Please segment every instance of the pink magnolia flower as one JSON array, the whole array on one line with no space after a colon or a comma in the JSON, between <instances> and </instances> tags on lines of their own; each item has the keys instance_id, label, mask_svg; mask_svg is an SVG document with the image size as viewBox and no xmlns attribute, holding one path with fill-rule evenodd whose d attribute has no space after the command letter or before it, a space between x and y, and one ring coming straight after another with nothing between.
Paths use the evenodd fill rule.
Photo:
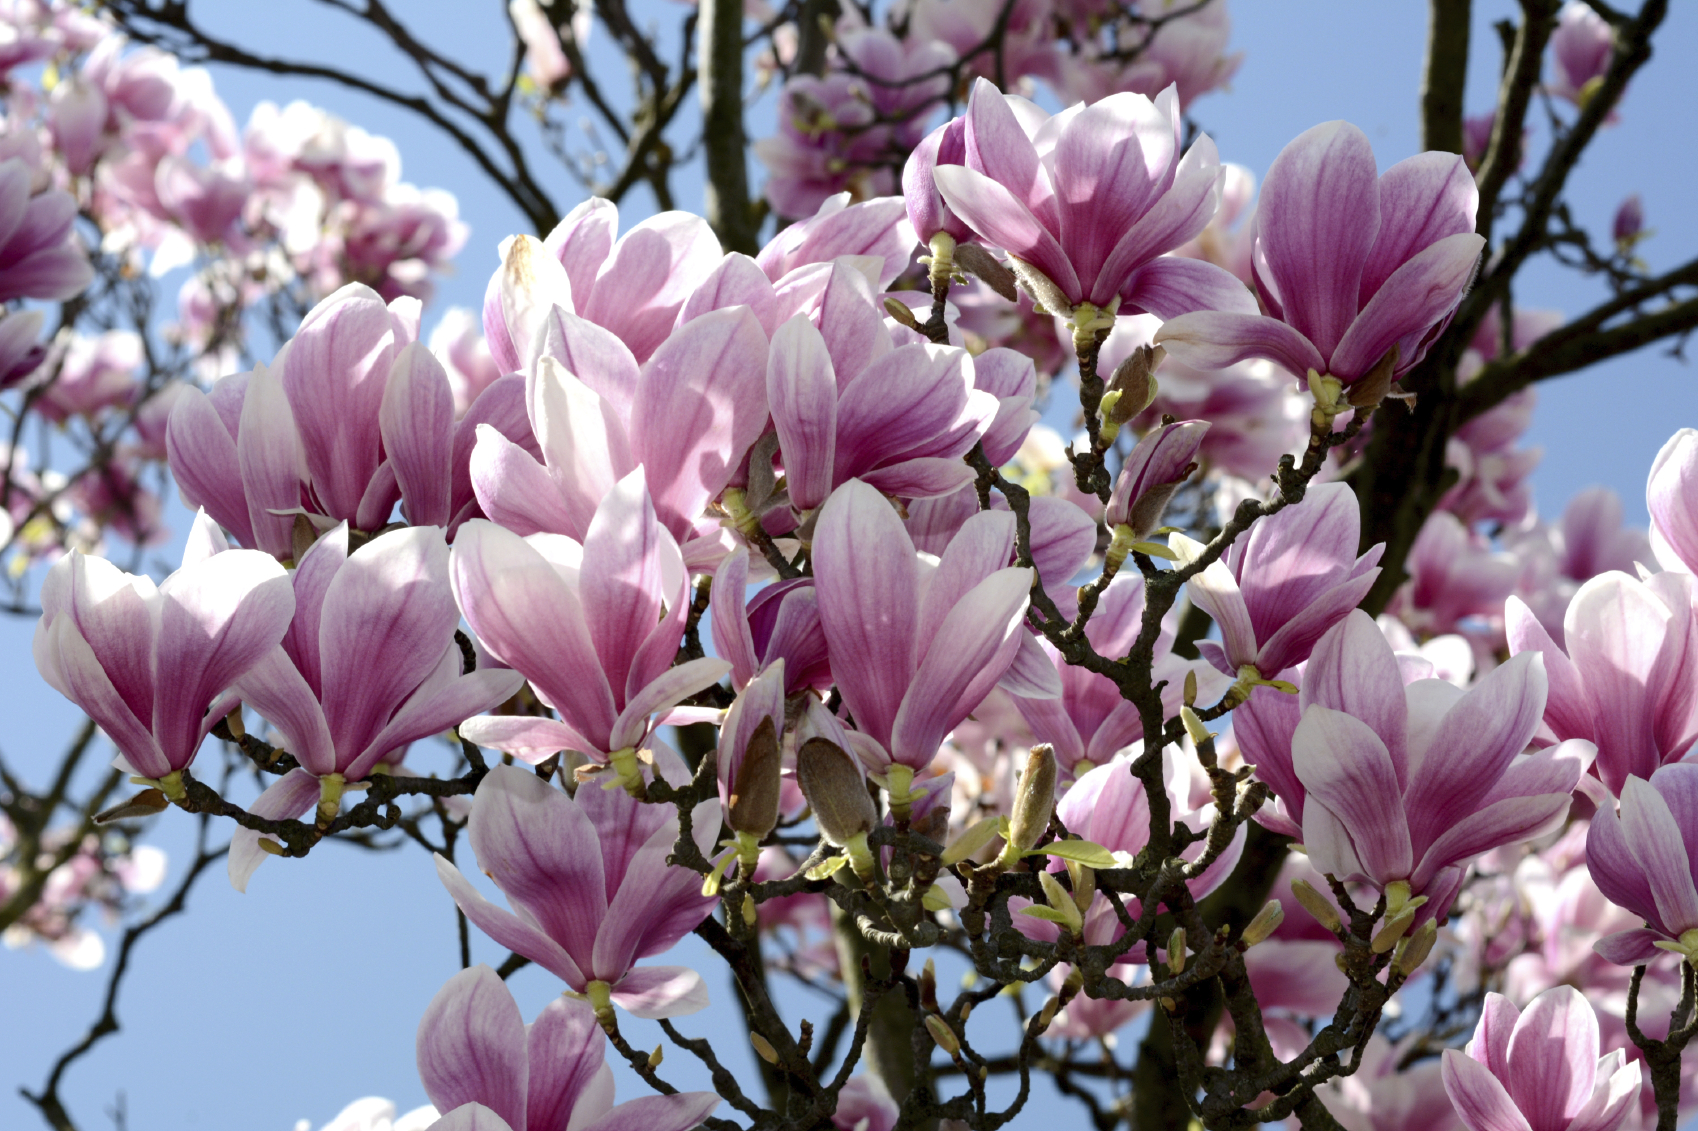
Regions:
<instances>
[{"instance_id":1,"label":"pink magnolia flower","mask_svg":"<svg viewBox=\"0 0 1698 1131\"><path fill-rule=\"evenodd\" d=\"M1460 301L1473 275L1484 241L1474 233L1478 189L1461 156L1434 152L1411 157L1378 176L1370 142L1358 128L1343 121L1312 127L1286 147L1268 170L1255 216L1254 277L1266 315L1217 308L1167 321L1155 339L1182 360L1200 368L1222 368L1251 357L1263 357L1300 376L1311 372L1348 384L1367 374L1394 345L1399 351L1396 376L1419 362Z\"/></svg>"},{"instance_id":2,"label":"pink magnolia flower","mask_svg":"<svg viewBox=\"0 0 1698 1131\"><path fill-rule=\"evenodd\" d=\"M444 1115L433 1126L440 1131L564 1131L567 1127L593 1131L689 1131L719 1104L719 1097L709 1091L650 1096L614 1106L614 1079L605 1059L606 1038L588 1004L556 997L528 1027L510 991L490 967L479 965L459 972L434 996L419 1025L416 1050L420 1078L431 1101Z\"/></svg>"},{"instance_id":3,"label":"pink magnolia flower","mask_svg":"<svg viewBox=\"0 0 1698 1131\"><path fill-rule=\"evenodd\" d=\"M1514 591L1518 578L1518 563L1511 554L1494 549L1484 537L1468 529L1454 514L1436 510L1423 524L1405 566L1411 578L1395 596L1390 609L1412 630L1425 635L1449 633L1477 619L1493 634L1500 631L1504 600Z\"/></svg>"},{"instance_id":4,"label":"pink magnolia flower","mask_svg":"<svg viewBox=\"0 0 1698 1131\"><path fill-rule=\"evenodd\" d=\"M1606 573L1583 584L1571 601L1564 619L1565 651L1557 646L1524 603L1512 597L1506 605L1506 629L1512 651L1542 653L1552 692L1544 711L1547 728L1559 740L1582 738L1597 744L1596 773L1611 793L1619 794L1629 777L1649 778L1660 765L1681 760L1698 738L1698 703L1689 692L1698 669L1698 625L1693 616L1690 578L1671 571L1640 581L1624 573Z\"/></svg>"},{"instance_id":5,"label":"pink magnolia flower","mask_svg":"<svg viewBox=\"0 0 1698 1131\"><path fill-rule=\"evenodd\" d=\"M1337 680L1336 688L1315 687L1290 742L1293 770L1302 791L1302 839L1316 869L1345 881L1367 883L1382 891L1395 880L1405 882L1411 895L1430 895L1421 915L1444 916L1471 858L1494 847L1532 838L1560 823L1569 810L1573 790L1594 749L1589 743L1573 741L1520 758L1538 726L1546 698L1545 667L1539 656L1516 656L1465 691L1443 681L1422 679L1403 687L1389 644L1365 614L1355 613L1336 639L1336 655L1322 655L1305 675L1305 687ZM1313 701L1324 696L1347 704L1349 712Z\"/></svg>"},{"instance_id":6,"label":"pink magnolia flower","mask_svg":"<svg viewBox=\"0 0 1698 1131\"><path fill-rule=\"evenodd\" d=\"M1227 553L1188 583L1189 597L1221 626L1222 641L1201 643L1203 654L1220 670L1233 675L1248 667L1269 680L1305 659L1318 639L1348 614L1366 594L1380 572L1377 564L1384 547L1377 545L1358 557L1360 515L1357 500L1346 484L1311 485L1304 500L1258 522L1229 548ZM1177 534L1174 539L1182 557L1195 552L1196 543Z\"/></svg>"},{"instance_id":7,"label":"pink magnolia flower","mask_svg":"<svg viewBox=\"0 0 1698 1131\"><path fill-rule=\"evenodd\" d=\"M243 702L277 727L300 765L269 787L249 810L270 818L297 817L319 802L323 816L333 816L344 783L365 780L378 766L399 764L409 744L443 731L510 698L524 682L519 672L493 666L462 674L463 656L454 636L460 619L449 581L449 550L438 528L411 527L382 534L350 556L348 526L344 524L314 543L292 573L296 610L287 635L235 685ZM257 833L244 829L235 832L228 861L232 882L240 891L264 857Z\"/></svg>"},{"instance_id":8,"label":"pink magnolia flower","mask_svg":"<svg viewBox=\"0 0 1698 1131\"><path fill-rule=\"evenodd\" d=\"M759 320L746 306L712 311L694 319L666 339L641 366L622 342L602 327L556 306L549 315L548 348L526 380L527 413L541 451L534 456L494 428L479 428L470 466L471 484L485 515L522 535L544 532L582 540L593 512L612 485L641 467L656 511L671 536L684 547L693 567L709 565L725 552L718 520L703 518L708 503L722 494L768 419L764 389L768 344Z\"/></svg>"},{"instance_id":9,"label":"pink magnolia flower","mask_svg":"<svg viewBox=\"0 0 1698 1131\"><path fill-rule=\"evenodd\" d=\"M783 663L783 692L787 696L809 688L823 692L832 684L826 640L820 623L818 595L811 580L801 578L765 585L745 602L750 563L748 548L738 545L715 570L710 614L715 652L730 662L732 686L741 691L762 672L779 663Z\"/></svg>"},{"instance_id":10,"label":"pink magnolia flower","mask_svg":"<svg viewBox=\"0 0 1698 1131\"><path fill-rule=\"evenodd\" d=\"M445 857L436 856L438 875L462 911L497 943L528 957L589 998L598 1013L616 1004L643 1018L667 1017L696 1012L709 1004L701 975L686 967L636 966L638 960L666 951L710 914L717 900L702 894L699 874L666 863L680 832L677 813L671 806L642 804L622 789L602 789L590 782L571 797L524 767L495 766L478 787L469 821L469 837L479 870L490 876L515 910L508 911L490 902ZM720 823L718 801L710 798L694 810L694 837L704 854L710 851ZM688 780L688 772L676 755L662 748L656 750L656 771L676 785Z\"/></svg>"},{"instance_id":11,"label":"pink magnolia flower","mask_svg":"<svg viewBox=\"0 0 1698 1131\"><path fill-rule=\"evenodd\" d=\"M1030 549L1035 569L1047 593L1064 616L1071 618L1077 614L1077 589L1068 583L1086 569L1097 550L1097 523L1090 512L1069 499L1055 495L1033 495L1028 510ZM950 495L908 502L906 528L921 552L941 555L960 528L978 512L977 492L969 485ZM1005 498L993 493L991 506L998 511L1009 511ZM987 458L999 464L1007 461L992 454L992 447L986 444ZM1016 564L1012 555L1007 564ZM987 366L977 369L982 375Z\"/></svg>"},{"instance_id":12,"label":"pink magnolia flower","mask_svg":"<svg viewBox=\"0 0 1698 1131\"><path fill-rule=\"evenodd\" d=\"M1441 1084L1441 1066L1439 1060L1426 1060L1404 1067L1400 1061L1405 1050L1377 1034L1370 1039L1363 1052L1359 1069L1351 1076L1338 1079L1318 1092L1330 1113L1346 1131L1463 1131L1463 1126ZM1260 949L1260 945L1245 956L1247 961Z\"/></svg>"},{"instance_id":13,"label":"pink magnolia flower","mask_svg":"<svg viewBox=\"0 0 1698 1131\"><path fill-rule=\"evenodd\" d=\"M285 570L268 556L254 551L228 549L221 534L203 512L197 516L185 548L182 566L157 586L147 577L127 574L105 560L74 552L64 555L49 572L41 592L43 611L32 643L37 667L49 684L77 704L98 723L120 751L120 763L128 772L150 779L167 779L190 764L207 732L236 704L229 689L281 640L294 613L295 599ZM160 787L181 794L175 779Z\"/></svg>"},{"instance_id":14,"label":"pink magnolia flower","mask_svg":"<svg viewBox=\"0 0 1698 1131\"><path fill-rule=\"evenodd\" d=\"M876 272L878 289L885 290L908 266L917 238L906 218L904 201L897 197L887 197L851 204L848 193L840 193L825 200L811 217L784 228L763 248L755 261L774 283L801 266L830 263L845 256L878 257L880 265Z\"/></svg>"},{"instance_id":15,"label":"pink magnolia flower","mask_svg":"<svg viewBox=\"0 0 1698 1131\"><path fill-rule=\"evenodd\" d=\"M715 682L732 667L728 661L705 657L673 667L689 603L688 579L677 543L658 521L640 468L615 484L597 506L581 543L557 534L539 534L524 538L487 520L472 520L462 527L449 562L454 593L464 617L490 653L525 676L540 699L559 715L557 720L517 716L479 716L461 725L461 737L539 762L562 748L580 751L598 762L614 762L623 781L635 781L635 751L650 735L650 717Z\"/></svg>"},{"instance_id":16,"label":"pink magnolia flower","mask_svg":"<svg viewBox=\"0 0 1698 1131\"><path fill-rule=\"evenodd\" d=\"M1592 1007L1578 990L1564 985L1538 995L1523 1012L1501 994L1488 993L1480 1023L1465 1050L1445 1050L1442 1073L1445 1088L1468 1131L1501 1131L1518 1127L1542 1131L1617 1131L1635 1110L1641 1079L1640 1065L1626 1062L1620 1049L1599 1057L1599 1027Z\"/></svg>"},{"instance_id":17,"label":"pink magnolia flower","mask_svg":"<svg viewBox=\"0 0 1698 1131\"><path fill-rule=\"evenodd\" d=\"M462 307L453 307L446 311L428 340L432 352L445 367L454 401L456 419L461 417L482 392L502 376L482 335L481 324L474 312Z\"/></svg>"},{"instance_id":18,"label":"pink magnolia flower","mask_svg":"<svg viewBox=\"0 0 1698 1131\"><path fill-rule=\"evenodd\" d=\"M1175 87L1181 106L1189 111L1195 98L1227 85L1242 63L1245 53L1225 54L1232 27L1226 3L1213 3L1161 23L1152 34L1146 29L1122 30L1116 44L1123 52L1130 44L1137 47L1129 64L1098 58L1098 50L1088 51L1080 64L1058 67L1062 85L1069 96L1091 100L1120 91L1131 91L1152 97L1171 84ZM1105 15L1118 14L1118 5L1074 2L1062 6L1077 18L1083 17L1087 28L1102 22ZM1173 10L1172 0L1144 0L1130 7L1147 18L1167 16Z\"/></svg>"},{"instance_id":19,"label":"pink magnolia flower","mask_svg":"<svg viewBox=\"0 0 1698 1131\"><path fill-rule=\"evenodd\" d=\"M33 170L19 157L0 161L0 303L23 298L63 301L83 291L93 278L93 271L73 227L77 212L76 202L68 193L54 189L32 195Z\"/></svg>"},{"instance_id":20,"label":"pink magnolia flower","mask_svg":"<svg viewBox=\"0 0 1698 1131\"><path fill-rule=\"evenodd\" d=\"M851 1078L840 1091L832 1122L837 1131L893 1131L900 1114L899 1109L882 1083L874 1076L862 1074Z\"/></svg>"},{"instance_id":21,"label":"pink magnolia flower","mask_svg":"<svg viewBox=\"0 0 1698 1131\"><path fill-rule=\"evenodd\" d=\"M972 481L973 471L962 459L996 419L1000 407L994 394L974 388L978 360L956 347L914 344L894 348L861 274L841 264L834 266L820 306L818 327L807 314L797 314L774 332L767 364L766 394L779 440L791 504L799 513L814 510L842 483L857 478L891 495L913 498L950 494ZM982 359L986 367L1020 366L1025 360L1006 350Z\"/></svg>"},{"instance_id":22,"label":"pink magnolia flower","mask_svg":"<svg viewBox=\"0 0 1698 1131\"><path fill-rule=\"evenodd\" d=\"M44 319L40 310L23 310L6 314L0 321L0 389L9 388L36 372L47 356L47 346L39 340Z\"/></svg>"},{"instance_id":23,"label":"pink magnolia flower","mask_svg":"<svg viewBox=\"0 0 1698 1131\"><path fill-rule=\"evenodd\" d=\"M138 390L137 372L144 360L141 338L131 331L113 330L91 337L76 335L65 350L56 374L31 407L48 419L61 424L74 415L92 416L102 409L129 404Z\"/></svg>"},{"instance_id":24,"label":"pink magnolia flower","mask_svg":"<svg viewBox=\"0 0 1698 1131\"><path fill-rule=\"evenodd\" d=\"M454 527L477 511L468 463L479 423L521 442L534 443L522 414L522 377L494 382L457 423L446 372L426 347L416 342L418 302L402 298L389 305L363 284L351 284L317 305L271 367L223 378L208 394L186 389L173 407L166 435L171 466L185 499L204 507L242 543L287 559L293 555L291 536L295 514L305 514L320 531L347 520L353 528L372 532L387 524L397 500L409 524Z\"/></svg>"},{"instance_id":25,"label":"pink magnolia flower","mask_svg":"<svg viewBox=\"0 0 1698 1131\"><path fill-rule=\"evenodd\" d=\"M1048 117L1025 99L1004 95L982 78L975 83L966 116L964 166L938 165L932 174L945 202L972 231L1053 283L1071 308L1086 302L1104 310L1147 311L1166 318L1193 310L1236 310L1253 317L1253 302L1242 285L1225 271L1202 261L1163 256L1199 234L1217 209L1221 168L1214 145L1204 134L1181 159L1178 99L1170 87L1152 101L1140 94L1122 93Z\"/></svg>"},{"instance_id":26,"label":"pink magnolia flower","mask_svg":"<svg viewBox=\"0 0 1698 1131\"><path fill-rule=\"evenodd\" d=\"M1568 0L1561 10L1549 43L1552 78L1547 87L1550 93L1583 108L1600 85L1609 69L1615 49L1615 36L1610 24L1583 0Z\"/></svg>"},{"instance_id":27,"label":"pink magnolia flower","mask_svg":"<svg viewBox=\"0 0 1698 1131\"><path fill-rule=\"evenodd\" d=\"M957 117L932 131L912 150L904 166L902 188L908 219L920 241L929 244L933 235L941 232L958 241L972 239L972 231L944 202L936 186L934 173L936 166L965 164L965 117Z\"/></svg>"},{"instance_id":28,"label":"pink magnolia flower","mask_svg":"<svg viewBox=\"0 0 1698 1131\"><path fill-rule=\"evenodd\" d=\"M723 251L705 220L685 212L665 212L644 220L616 240L618 207L605 199L593 198L573 209L539 246L532 237L514 237L502 245L502 266L495 272L486 291L483 320L490 351L502 372L528 369L541 343L536 331L555 305L612 333L639 363L646 362L671 332L682 303L721 262Z\"/></svg>"},{"instance_id":29,"label":"pink magnolia flower","mask_svg":"<svg viewBox=\"0 0 1698 1131\"><path fill-rule=\"evenodd\" d=\"M1055 666L1063 689L1060 698L1010 697L1038 741L1052 745L1060 768L1080 777L1113 758L1118 751L1143 738L1143 727L1136 705L1124 699L1111 678L1067 663L1047 640L1040 639L1037 645ZM1144 610L1144 579L1128 571L1117 575L1103 593L1084 634L1099 654L1118 659L1128 654L1141 629ZM1154 681L1166 680L1162 704L1166 717L1177 713L1182 701L1187 673L1195 671L1199 681L1199 702L1213 702L1225 690L1226 682L1212 667L1199 661L1186 661L1170 652L1177 622L1173 616L1164 619L1155 650Z\"/></svg>"},{"instance_id":30,"label":"pink magnolia flower","mask_svg":"<svg viewBox=\"0 0 1698 1131\"><path fill-rule=\"evenodd\" d=\"M1621 787L1620 813L1606 802L1594 818L1586 842L1587 867L1603 895L1649 925L1605 936L1594 945L1598 954L1619 965L1642 965L1658 957L1662 948L1690 956L1698 936L1698 894L1688 842L1698 828L1698 765L1672 764L1657 769L1646 779L1630 775Z\"/></svg>"},{"instance_id":31,"label":"pink magnolia flower","mask_svg":"<svg viewBox=\"0 0 1698 1131\"><path fill-rule=\"evenodd\" d=\"M892 762L918 771L930 763L946 735L970 713L1000 681L1011 682L1026 695L1060 694L1056 671L1021 624L1030 598L1031 570L1004 566L1013 548L1014 516L988 510L966 522L934 565L920 558L899 516L875 487L852 479L834 492L821 511L812 546L820 614L837 683L860 737L856 750L871 769L881 772Z\"/></svg>"},{"instance_id":32,"label":"pink magnolia flower","mask_svg":"<svg viewBox=\"0 0 1698 1131\"><path fill-rule=\"evenodd\" d=\"M1561 644L1564 639L1563 618L1579 585L1608 572L1635 573L1638 566L1655 564L1656 560L1645 531L1623 525L1623 505L1618 495L1604 487L1593 487L1577 492L1566 506L1560 522L1554 526L1539 525L1504 540L1522 563L1523 570L1517 593L1531 607L1552 639Z\"/></svg>"},{"instance_id":33,"label":"pink magnolia flower","mask_svg":"<svg viewBox=\"0 0 1698 1131\"><path fill-rule=\"evenodd\" d=\"M562 32L568 37L583 38L588 32L588 11L576 12L569 27L557 30L536 0L509 0L507 7L514 28L526 48L526 68L531 78L541 90L551 92L562 86L571 76L572 69L562 44Z\"/></svg>"},{"instance_id":34,"label":"pink magnolia flower","mask_svg":"<svg viewBox=\"0 0 1698 1131\"><path fill-rule=\"evenodd\" d=\"M1187 420L1162 425L1142 436L1124 462L1107 505L1105 523L1117 533L1124 526L1134 542L1146 539L1160 526L1168 502L1177 489L1196 468L1195 459L1202 443L1211 426L1206 420Z\"/></svg>"},{"instance_id":35,"label":"pink magnolia flower","mask_svg":"<svg viewBox=\"0 0 1698 1131\"><path fill-rule=\"evenodd\" d=\"M1639 193L1632 193L1623 199L1617 209L1612 220L1611 236L1619 248L1630 249L1648 234L1644 229L1644 210L1642 198Z\"/></svg>"},{"instance_id":36,"label":"pink magnolia flower","mask_svg":"<svg viewBox=\"0 0 1698 1131\"><path fill-rule=\"evenodd\" d=\"M1665 569L1681 571L1690 574L1698 573L1698 430L1683 428L1675 433L1662 447L1652 465L1647 484L1646 499L1651 519L1650 537L1652 549L1658 561Z\"/></svg>"}]
</instances>

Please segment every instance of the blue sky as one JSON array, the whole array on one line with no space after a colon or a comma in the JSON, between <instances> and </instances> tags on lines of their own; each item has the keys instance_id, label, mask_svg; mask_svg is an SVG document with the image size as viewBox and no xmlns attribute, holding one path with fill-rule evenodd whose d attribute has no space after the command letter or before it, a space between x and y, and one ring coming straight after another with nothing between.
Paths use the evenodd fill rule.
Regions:
<instances>
[{"instance_id":1,"label":"blue sky","mask_svg":"<svg viewBox=\"0 0 1698 1131\"><path fill-rule=\"evenodd\" d=\"M421 851L374 854L328 845L305 860L269 861L243 896L231 891L220 870L197 888L189 912L142 943L120 1007L125 1027L74 1068L64 1090L85 1131L112 1125L101 1113L123 1093L131 1129L235 1128L286 1131L304 1116L316 1127L358 1095L385 1094L407 1108L424 1100L413 1069L413 1031L428 1000L458 966L453 910ZM1200 100L1195 114L1228 159L1262 173L1288 139L1317 122L1346 117L1368 132L1383 168L1417 149L1418 86L1427 7L1413 0L1236 0L1234 44L1249 53L1231 92ZM1698 247L1698 224L1689 208L1698 160L1690 108L1698 104L1698 6L1675 4L1652 65L1630 88L1620 124L1604 133L1572 180L1574 214L1595 231L1605 231L1621 197L1639 191L1656 237L1641 247L1652 268L1667 269ZM1674 428L1698 422L1698 388L1691 369L1651 350L1545 386L1529 440L1547 451L1533 482L1543 510L1554 515L1577 489L1600 482L1622 493L1631 521L1644 522L1643 484L1651 458ZM517 212L482 181L461 152L401 112L329 85L217 70L217 85L240 123L260 99L307 98L398 142L407 181L453 190L472 235L426 324L449 303L477 306L501 237L526 228ZM0 996L9 1024L0 1027L0 1128L41 1126L13 1086L38 1086L48 1066L97 1013L105 973L73 973L37 950L0 953ZM379 80L409 81L391 56L321 6L218 0L207 5L209 24L239 41L277 54L331 60ZM0 622L0 654L11 657L0 685L0 716L12 721L0 742L10 760L41 778L78 715L42 682L28 659L31 623ZM508 51L496 0L471 5L440 0L396 6L427 41L455 45L469 64L496 68ZM726 975L703 962L716 1005L682 1025L753 1071ZM1480 0L1468 97L1471 113L1491 105L1499 62L1491 21L1513 14L1513 3ZM1518 301L1577 313L1599 299L1601 288L1538 266L1527 271ZM172 884L189 852L191 818L172 812L158 821L152 838L172 855ZM560 987L533 967L511 981L528 1018ZM671 1049L664 1070L681 1088L708 1086L684 1053ZM572 182L542 154L537 164L563 206L574 202ZM635 5L640 19L673 23L682 9L666 0ZM791 1016L825 1020L817 999L788 995ZM693 208L700 200L699 178L681 177L678 203ZM632 1042L650 1048L661 1039L652 1023L635 1022ZM648 201L636 193L627 204L625 226L647 215ZM491 962L503 956L474 932L474 955ZM771 97L755 110L756 133L771 127ZM691 938L666 961L693 963L698 956ZM640 1095L639 1084L621 1070L621 1097ZM615 61L605 69L614 85L624 79ZM1029 1111L1015 1126L1035 1126L1040 1117Z\"/></svg>"}]
</instances>

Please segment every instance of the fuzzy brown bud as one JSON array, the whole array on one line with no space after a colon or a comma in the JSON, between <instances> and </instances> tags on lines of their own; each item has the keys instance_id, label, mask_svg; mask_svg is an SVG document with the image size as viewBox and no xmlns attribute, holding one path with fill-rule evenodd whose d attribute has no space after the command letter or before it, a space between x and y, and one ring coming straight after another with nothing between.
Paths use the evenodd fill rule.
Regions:
<instances>
[{"instance_id":1,"label":"fuzzy brown bud","mask_svg":"<svg viewBox=\"0 0 1698 1131\"><path fill-rule=\"evenodd\" d=\"M1051 744L1040 744L1032 748L1018 783L1013 802L1009 836L1009 845L1022 854L1032 849L1048 828L1054 810L1057 773L1057 763Z\"/></svg>"},{"instance_id":2,"label":"fuzzy brown bud","mask_svg":"<svg viewBox=\"0 0 1698 1131\"><path fill-rule=\"evenodd\" d=\"M771 716L762 719L749 739L728 798L726 822L733 831L759 840L769 834L778 822L782 764L779 738Z\"/></svg>"},{"instance_id":3,"label":"fuzzy brown bud","mask_svg":"<svg viewBox=\"0 0 1698 1131\"><path fill-rule=\"evenodd\" d=\"M828 842L841 848L856 836L865 836L877 825L878 816L860 767L853 757L829 740L816 737L804 743L797 754L797 774L799 786L810 805L821 834Z\"/></svg>"}]
</instances>

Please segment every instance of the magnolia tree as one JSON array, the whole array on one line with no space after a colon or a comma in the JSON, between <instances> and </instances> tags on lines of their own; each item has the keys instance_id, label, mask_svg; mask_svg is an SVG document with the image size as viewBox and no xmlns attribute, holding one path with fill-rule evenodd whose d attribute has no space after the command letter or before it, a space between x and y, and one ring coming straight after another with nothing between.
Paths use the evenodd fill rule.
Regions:
<instances>
[{"instance_id":1,"label":"magnolia tree","mask_svg":"<svg viewBox=\"0 0 1698 1131\"><path fill-rule=\"evenodd\" d=\"M1698 1093L1682 1058L1698 1019L1698 647L1698 431L1677 431L1648 466L1649 535L1623 527L1621 500L1594 489L1548 523L1530 505L1532 385L1698 328L1698 262L1655 276L1634 254L1644 223L1636 196L1596 238L1572 219L1567 183L1651 53L1669 4L1520 0L1493 108L1464 117L1470 4L1433 0L1421 100L1423 152L1386 165L1354 124L1323 122L1291 139L1257 186L1198 129L1192 106L1235 73L1225 0L920 0L888 6L707 0L683 12L511 0L511 68L489 77L426 42L379 2L332 6L390 40L426 81L422 96L219 38L182 2L13 0L0 15L7 112L0 140L0 371L13 424L2 483L12 614L35 617L35 667L90 720L57 766L4 769L0 927L85 967L103 962L93 909L130 914L101 1018L26 1095L52 1128L79 1128L61 1082L110 1031L129 953L221 859L235 887L340 839L399 847L459 911L461 956L417 1026L425 1110L358 1101L333 1126L531 1131L1032 1126L1034 1087L1062 1093L1093 1126L1673 1130ZM422 117L462 150L535 228L505 240L479 315L455 311L424 341L420 305L466 235L451 197L401 183L395 147L303 103L261 105L239 130L198 62L336 80ZM1516 307L1516 279L1535 262L1588 275L1603 298L1579 315ZM156 579L144 571L169 483L193 512L179 569ZM136 909L165 868L150 831L191 820L200 844L162 904ZM690 1017L721 994L744 1019L758 1075ZM528 1019L503 983L529 963L559 982L560 997ZM670 209L693 150L706 166L704 215ZM745 100L776 87L777 133L750 141ZM679 1092L651 1022L714 1090ZM832 1003L820 1028L783 1007L790 981ZM692 931L725 969L670 965L666 952ZM620 200L642 185L664 210L621 231ZM610 1062L625 1064L654 1094L616 1103ZM512 953L497 969L470 963L472 930ZM575 179L588 199L567 209L549 183Z\"/></svg>"}]
</instances>

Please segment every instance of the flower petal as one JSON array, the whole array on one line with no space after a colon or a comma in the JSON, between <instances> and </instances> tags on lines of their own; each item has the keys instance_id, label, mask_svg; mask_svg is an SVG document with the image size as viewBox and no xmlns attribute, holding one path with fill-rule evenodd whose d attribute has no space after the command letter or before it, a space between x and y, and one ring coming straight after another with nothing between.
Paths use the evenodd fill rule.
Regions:
<instances>
[{"instance_id":1,"label":"flower petal","mask_svg":"<svg viewBox=\"0 0 1698 1131\"><path fill-rule=\"evenodd\" d=\"M438 1109L446 1111L475 1103L490 1109L514 1128L526 1127L528 1066L525 1026L518 1006L502 980L488 966L479 965L458 972L433 998L420 1021L416 1046L419 1075L428 1097Z\"/></svg>"}]
</instances>

